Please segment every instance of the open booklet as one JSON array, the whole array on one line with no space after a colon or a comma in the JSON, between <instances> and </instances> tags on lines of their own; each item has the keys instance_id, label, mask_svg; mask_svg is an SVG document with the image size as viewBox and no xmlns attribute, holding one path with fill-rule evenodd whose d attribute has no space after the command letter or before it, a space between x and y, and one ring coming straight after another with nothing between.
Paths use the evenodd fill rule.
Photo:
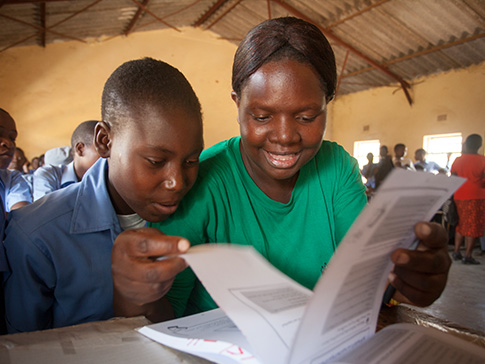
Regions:
<instances>
[{"instance_id":1,"label":"open booklet","mask_svg":"<svg viewBox=\"0 0 485 364\"><path fill-rule=\"evenodd\" d=\"M446 355L441 362L456 362L465 357L467 363L484 362L485 351L477 346L439 332L433 329L401 324L391 326L374 335L388 274L392 267L390 255L396 248L409 248L415 239L414 227L417 222L430 220L435 213L463 182L463 178L412 172L396 169L388 177L371 202L358 217L344 238L312 292L295 282L272 266L251 247L226 244L209 244L193 247L183 256L221 309L139 328L139 332L165 345L197 355L218 363L299 363L367 362L412 362L423 363L436 362L437 356L450 350L457 356ZM410 361L410 356L419 354L418 359Z\"/></svg>"}]
</instances>

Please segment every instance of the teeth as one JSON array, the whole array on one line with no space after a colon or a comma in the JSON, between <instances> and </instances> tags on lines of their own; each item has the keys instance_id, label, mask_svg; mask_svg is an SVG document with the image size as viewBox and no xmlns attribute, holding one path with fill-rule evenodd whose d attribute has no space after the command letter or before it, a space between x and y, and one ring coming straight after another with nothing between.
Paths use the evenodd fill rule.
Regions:
<instances>
[{"instance_id":1,"label":"teeth","mask_svg":"<svg viewBox=\"0 0 485 364\"><path fill-rule=\"evenodd\" d=\"M294 158L296 154L291 154L281 155L270 153L269 153L271 157L277 160L282 161L286 161L290 160Z\"/></svg>"}]
</instances>

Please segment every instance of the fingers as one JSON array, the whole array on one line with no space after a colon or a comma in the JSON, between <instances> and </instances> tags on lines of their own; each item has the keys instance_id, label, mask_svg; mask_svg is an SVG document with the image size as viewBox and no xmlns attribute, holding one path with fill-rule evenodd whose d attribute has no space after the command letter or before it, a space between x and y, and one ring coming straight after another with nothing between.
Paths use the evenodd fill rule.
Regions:
<instances>
[{"instance_id":1,"label":"fingers","mask_svg":"<svg viewBox=\"0 0 485 364\"><path fill-rule=\"evenodd\" d=\"M145 260L137 260L131 259L122 263L120 262L116 263L115 260L112 260L112 268L113 278L123 277L131 281L145 283L158 283L173 279L176 275L182 271L187 267L187 263L182 258L175 257L159 261L155 261L147 259Z\"/></svg>"},{"instance_id":2,"label":"fingers","mask_svg":"<svg viewBox=\"0 0 485 364\"><path fill-rule=\"evenodd\" d=\"M447 252L443 250L432 250L420 251L418 250L414 251L403 249L398 249L391 254L391 259L397 269L399 267L412 271L428 274L437 274L447 272L451 264L451 260Z\"/></svg>"},{"instance_id":3,"label":"fingers","mask_svg":"<svg viewBox=\"0 0 485 364\"><path fill-rule=\"evenodd\" d=\"M432 275L425 278L417 274L415 275L398 275L392 272L389 276L389 280L396 289L396 291L393 298L399 302L411 304L423 307L428 306L438 299L446 286L447 274L437 275Z\"/></svg>"},{"instance_id":4,"label":"fingers","mask_svg":"<svg viewBox=\"0 0 485 364\"><path fill-rule=\"evenodd\" d=\"M401 302L410 303L419 306L427 306L434 302L441 294L445 288L448 274L451 262L447 249L448 237L446 232L442 226L434 223L420 222L415 227L415 232L420 241L420 245L416 250L398 249L391 254L391 259L395 265L393 271L389 276L390 283L398 290L393 298Z\"/></svg>"},{"instance_id":5,"label":"fingers","mask_svg":"<svg viewBox=\"0 0 485 364\"><path fill-rule=\"evenodd\" d=\"M152 228L142 228L125 231L118 236L115 241L114 249L116 252L120 251L125 254L136 257L155 257L178 254L184 253L189 249L190 244L186 239L175 236L169 236L164 234L160 230Z\"/></svg>"},{"instance_id":6,"label":"fingers","mask_svg":"<svg viewBox=\"0 0 485 364\"><path fill-rule=\"evenodd\" d=\"M149 283L130 281L127 277L119 276L114 282L114 286L121 296L128 297L131 303L141 306L147 303L156 301L163 297L169 290L173 282L173 279L163 282Z\"/></svg>"},{"instance_id":7,"label":"fingers","mask_svg":"<svg viewBox=\"0 0 485 364\"><path fill-rule=\"evenodd\" d=\"M445 229L440 225L436 223L421 222L415 225L415 232L416 236L421 242L424 246L428 248L435 249L446 248L448 241L448 235Z\"/></svg>"},{"instance_id":8,"label":"fingers","mask_svg":"<svg viewBox=\"0 0 485 364\"><path fill-rule=\"evenodd\" d=\"M122 233L116 238L112 251L112 263L113 283L119 294L134 303L140 305L157 300L162 297L169 290L176 275L184 270L187 266L186 261L176 255L186 252L190 246L189 242L184 238L166 235L156 229L150 228L144 228L135 230L128 230ZM161 260L154 259L161 256L168 258Z\"/></svg>"}]
</instances>

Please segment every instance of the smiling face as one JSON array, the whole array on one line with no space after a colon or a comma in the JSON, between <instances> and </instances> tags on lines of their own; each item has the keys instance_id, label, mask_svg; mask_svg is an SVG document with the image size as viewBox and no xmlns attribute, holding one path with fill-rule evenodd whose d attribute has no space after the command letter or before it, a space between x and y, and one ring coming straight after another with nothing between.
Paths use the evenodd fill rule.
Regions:
<instances>
[{"instance_id":1,"label":"smiling face","mask_svg":"<svg viewBox=\"0 0 485 364\"><path fill-rule=\"evenodd\" d=\"M297 179L299 170L316 155L321 145L326 126L326 100L318 75L310 65L286 59L263 64L246 82L239 98L233 92L233 98L237 105L241 136L241 152L244 163L248 172L257 185L269 196L273 196L273 189L283 185L292 190Z\"/></svg>"},{"instance_id":2,"label":"smiling face","mask_svg":"<svg viewBox=\"0 0 485 364\"><path fill-rule=\"evenodd\" d=\"M182 198L193 185L197 177L199 155L203 149L202 122L199 118L179 108L164 110L148 105L142 114L129 112L131 120L124 120L112 129L102 121L96 127L96 147L101 156L109 158L109 190L111 199L118 214L129 214L136 213L145 220L152 222L162 221L175 212Z\"/></svg>"},{"instance_id":3,"label":"smiling face","mask_svg":"<svg viewBox=\"0 0 485 364\"><path fill-rule=\"evenodd\" d=\"M1 110L0 111L0 169L6 169L9 165L14 155L16 146L15 141L17 137L17 132L15 122L9 114Z\"/></svg>"}]
</instances>

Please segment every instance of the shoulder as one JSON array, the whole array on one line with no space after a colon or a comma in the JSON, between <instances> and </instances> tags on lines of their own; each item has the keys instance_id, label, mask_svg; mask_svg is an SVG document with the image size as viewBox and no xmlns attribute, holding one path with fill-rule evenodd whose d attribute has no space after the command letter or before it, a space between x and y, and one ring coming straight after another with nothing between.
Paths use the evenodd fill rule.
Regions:
<instances>
[{"instance_id":1,"label":"shoulder","mask_svg":"<svg viewBox=\"0 0 485 364\"><path fill-rule=\"evenodd\" d=\"M344 167L355 168L356 165L358 169L357 162L342 146L335 142L329 141L323 141L321 146L315 158L316 162L318 166L324 166L328 169L340 169Z\"/></svg>"},{"instance_id":2,"label":"shoulder","mask_svg":"<svg viewBox=\"0 0 485 364\"><path fill-rule=\"evenodd\" d=\"M57 166L51 165L45 165L35 170L34 174L34 178L38 177L42 177L48 175L52 175L61 174L65 166L61 165Z\"/></svg>"},{"instance_id":3,"label":"shoulder","mask_svg":"<svg viewBox=\"0 0 485 364\"><path fill-rule=\"evenodd\" d=\"M236 137L220 142L202 152L200 159L199 174L199 180L204 180L208 177L211 176L222 175L220 176L234 174L230 171L238 166L238 160L241 159L239 149L239 137Z\"/></svg>"},{"instance_id":4,"label":"shoulder","mask_svg":"<svg viewBox=\"0 0 485 364\"><path fill-rule=\"evenodd\" d=\"M40 228L46 226L52 227L61 224L67 224L66 228L69 227L70 216L72 215L78 191L78 186L72 188L55 191L32 203L19 209L11 211L8 218L9 224L14 222L24 230L27 234L31 233ZM62 222L55 222L61 218Z\"/></svg>"},{"instance_id":5,"label":"shoulder","mask_svg":"<svg viewBox=\"0 0 485 364\"><path fill-rule=\"evenodd\" d=\"M0 169L0 178L5 185L6 189L7 188L12 184L20 180L23 180L22 174L18 171L17 170L5 169Z\"/></svg>"}]
</instances>

